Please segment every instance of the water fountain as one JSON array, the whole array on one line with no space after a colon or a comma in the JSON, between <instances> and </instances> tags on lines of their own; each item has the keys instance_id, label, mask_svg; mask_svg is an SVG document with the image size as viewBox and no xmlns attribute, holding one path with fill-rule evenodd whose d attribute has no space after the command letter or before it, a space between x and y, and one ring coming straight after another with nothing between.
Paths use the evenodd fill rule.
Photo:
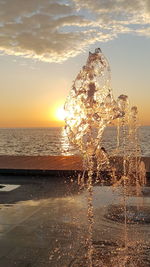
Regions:
<instances>
[{"instance_id":1,"label":"water fountain","mask_svg":"<svg viewBox=\"0 0 150 267\"><path fill-rule=\"evenodd\" d=\"M147 210L145 211L138 205L128 207L128 198L133 195L140 196L142 193L142 189L146 182L144 164L141 159L138 137L137 107L133 106L130 110L128 97L125 95L120 95L117 100L114 99L111 86L111 80L110 65L99 47L94 53L90 53L86 64L79 73L74 81L65 105L66 116L65 121L66 124L65 129L71 143L81 152L83 160L83 165L85 170L82 176L78 178L81 188L86 188L88 193L88 236L86 242L87 253L85 262L74 266L85 266L90 267L99 266L116 267L135 266L140 266L137 260L135 264L132 259L131 246L128 236L128 224L136 223L140 221L144 222L144 218L147 219ZM110 205L105 216L111 220L124 223L124 240L121 247L116 249L117 254L113 255L112 260L106 264L104 259L110 253L111 246L107 240L105 256L100 252L98 261L96 258L96 246L93 239L94 216L93 209L93 186L97 183L102 184L108 178L113 190L119 190L123 200L121 205ZM117 143L115 151L110 154L106 152L101 142L104 130L113 120L117 120ZM102 173L107 175L104 179ZM88 174L86 178L86 170ZM105 242L103 242L103 248Z\"/></svg>"}]
</instances>

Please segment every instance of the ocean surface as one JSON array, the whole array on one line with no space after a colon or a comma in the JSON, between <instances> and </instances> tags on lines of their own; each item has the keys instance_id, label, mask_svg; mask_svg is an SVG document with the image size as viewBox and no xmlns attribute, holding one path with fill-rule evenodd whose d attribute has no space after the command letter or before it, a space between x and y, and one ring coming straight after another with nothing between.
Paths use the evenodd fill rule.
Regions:
<instances>
[{"instance_id":1,"label":"ocean surface","mask_svg":"<svg viewBox=\"0 0 150 267\"><path fill-rule=\"evenodd\" d=\"M60 127L61 128L0 128L0 155L73 155L79 153L74 147L70 145L64 129ZM144 126L139 128L139 141L141 149L141 156L150 156L150 126ZM116 127L107 127L103 135L103 145L108 152L112 152L116 147L117 140Z\"/></svg>"}]
</instances>

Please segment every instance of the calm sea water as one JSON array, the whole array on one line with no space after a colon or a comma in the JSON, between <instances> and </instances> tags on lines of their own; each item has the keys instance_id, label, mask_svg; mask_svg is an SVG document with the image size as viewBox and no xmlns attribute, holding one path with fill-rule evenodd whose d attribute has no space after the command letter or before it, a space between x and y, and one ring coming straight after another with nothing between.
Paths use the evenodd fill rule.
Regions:
<instances>
[{"instance_id":1,"label":"calm sea water","mask_svg":"<svg viewBox=\"0 0 150 267\"><path fill-rule=\"evenodd\" d=\"M69 143L68 139L63 128L14 128L8 129L0 128L0 155L72 155L78 153ZM139 128L139 134L142 156L150 156L150 126L144 126ZM116 127L107 127L104 133L103 138L103 145L107 151L111 151L116 148Z\"/></svg>"}]
</instances>

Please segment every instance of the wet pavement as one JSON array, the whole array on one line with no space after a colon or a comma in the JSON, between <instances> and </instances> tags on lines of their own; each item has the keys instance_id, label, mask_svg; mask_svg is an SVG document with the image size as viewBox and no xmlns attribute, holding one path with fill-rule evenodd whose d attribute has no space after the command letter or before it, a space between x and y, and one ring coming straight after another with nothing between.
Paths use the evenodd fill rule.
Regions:
<instances>
[{"instance_id":1,"label":"wet pavement","mask_svg":"<svg viewBox=\"0 0 150 267\"><path fill-rule=\"evenodd\" d=\"M32 179L28 180L24 179L13 179L6 177L5 184L21 185L9 191L0 192L0 267L50 267L69 267L78 266L87 267L86 263L80 263L80 259L86 254L86 241L88 237L87 202L87 194L86 190L80 190L76 182L70 180L60 179ZM95 243L99 248L101 253L99 254L102 258L102 252L105 246L108 253L107 244L110 248L114 244L122 244L124 239L124 224L119 222L110 220L105 216L111 205L115 205L123 203L123 199L118 190L117 191L110 187L95 186L93 201L95 222L94 224L93 239ZM129 242L136 249L137 242L144 243L149 252L150 244L150 228L148 224L142 225L130 225L128 230ZM150 209L150 188L145 189L145 196L139 197L133 196L128 199L128 203L134 205L143 205Z\"/></svg>"},{"instance_id":2,"label":"wet pavement","mask_svg":"<svg viewBox=\"0 0 150 267\"><path fill-rule=\"evenodd\" d=\"M57 178L55 182L44 180L26 183L22 182L21 186L16 188L16 187L11 191L0 192L0 267L25 266L63 266L68 266L73 259L79 248L80 244L78 236L80 236L80 230L77 223L73 219L77 212L73 202L72 196L76 191L76 186L73 187L64 181L62 182ZM18 183L18 180L13 182Z\"/></svg>"}]
</instances>

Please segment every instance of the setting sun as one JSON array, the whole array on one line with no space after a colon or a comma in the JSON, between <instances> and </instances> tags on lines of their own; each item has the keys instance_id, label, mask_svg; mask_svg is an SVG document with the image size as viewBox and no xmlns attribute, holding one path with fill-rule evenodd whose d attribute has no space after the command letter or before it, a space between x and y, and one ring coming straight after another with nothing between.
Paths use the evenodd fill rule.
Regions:
<instances>
[{"instance_id":1,"label":"setting sun","mask_svg":"<svg viewBox=\"0 0 150 267\"><path fill-rule=\"evenodd\" d=\"M64 120L65 116L65 111L63 106L59 107L56 109L55 117L56 115L57 120L62 121Z\"/></svg>"}]
</instances>

